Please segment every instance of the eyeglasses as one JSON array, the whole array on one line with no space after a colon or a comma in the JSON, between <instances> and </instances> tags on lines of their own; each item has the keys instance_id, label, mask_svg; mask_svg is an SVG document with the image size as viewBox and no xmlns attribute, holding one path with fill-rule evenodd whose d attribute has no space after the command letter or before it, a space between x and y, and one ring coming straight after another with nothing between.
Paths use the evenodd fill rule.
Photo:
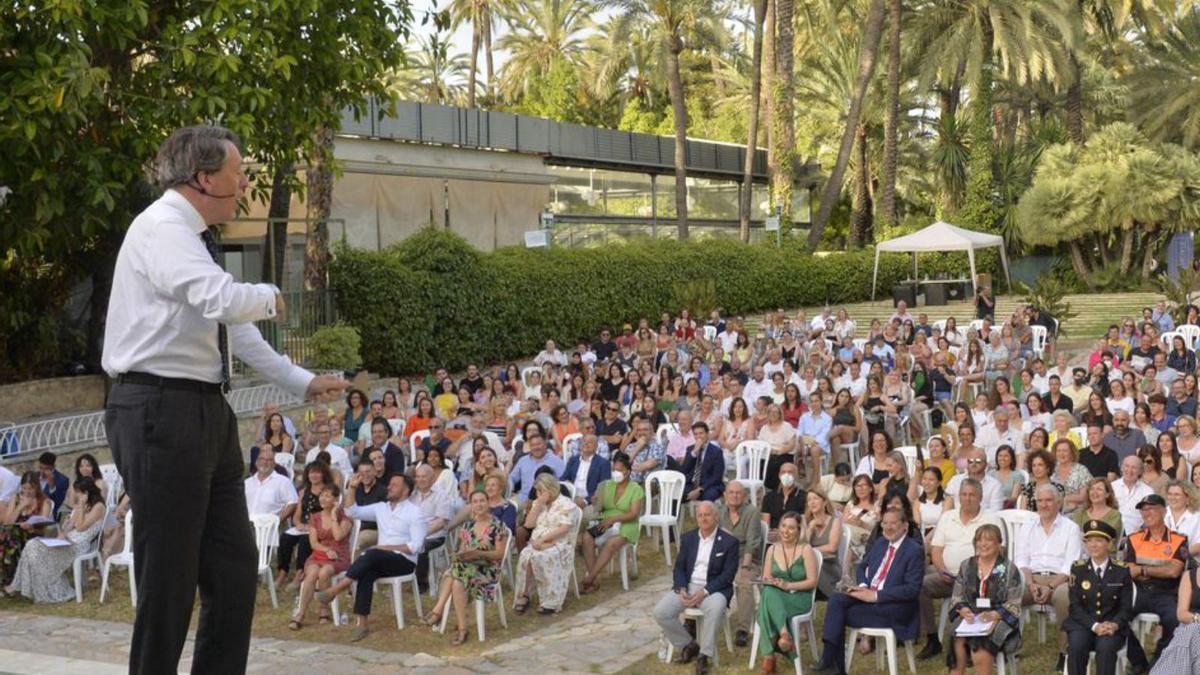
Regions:
<instances>
[{"instance_id":1,"label":"eyeglasses","mask_svg":"<svg viewBox=\"0 0 1200 675\"><path fill-rule=\"evenodd\" d=\"M985 460L981 459L970 459L969 461L968 459L968 464L981 464L985 462Z\"/></svg>"},{"instance_id":2,"label":"eyeglasses","mask_svg":"<svg viewBox=\"0 0 1200 675\"><path fill-rule=\"evenodd\" d=\"M428 429L432 430L437 429L441 429L444 427L441 425L429 425Z\"/></svg>"}]
</instances>

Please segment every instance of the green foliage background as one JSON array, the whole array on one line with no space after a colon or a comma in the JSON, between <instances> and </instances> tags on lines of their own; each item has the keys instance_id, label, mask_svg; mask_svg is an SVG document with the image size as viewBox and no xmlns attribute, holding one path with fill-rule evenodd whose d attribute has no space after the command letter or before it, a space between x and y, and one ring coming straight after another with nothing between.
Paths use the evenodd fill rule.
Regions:
<instances>
[{"instance_id":1,"label":"green foliage background","mask_svg":"<svg viewBox=\"0 0 1200 675\"><path fill-rule=\"evenodd\" d=\"M582 336L595 337L600 328L676 310L676 285L702 279L715 279L717 303L729 316L771 309L868 300L875 252L867 250L816 256L802 252L798 245L778 249L771 245L736 245L717 240L682 243L672 240L641 240L600 249L529 249L512 247L480 254L456 233L430 227L381 253L339 248L331 267L331 284L338 294L340 316L361 333L364 367L386 374L417 373L439 366L454 368L507 361L537 352L549 337L569 346ZM886 298L893 283L911 274L911 257L886 253L881 259L877 297ZM922 255L921 275L943 272L957 276L967 267L965 253ZM978 260L980 271L997 271L998 258L989 251Z\"/></svg>"}]
</instances>

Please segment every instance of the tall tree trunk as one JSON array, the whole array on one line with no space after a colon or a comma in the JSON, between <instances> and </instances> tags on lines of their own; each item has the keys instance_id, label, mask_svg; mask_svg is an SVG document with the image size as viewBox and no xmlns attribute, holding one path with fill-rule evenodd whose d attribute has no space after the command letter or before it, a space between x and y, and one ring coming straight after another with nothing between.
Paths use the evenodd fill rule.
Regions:
<instances>
[{"instance_id":1,"label":"tall tree trunk","mask_svg":"<svg viewBox=\"0 0 1200 675\"><path fill-rule=\"evenodd\" d=\"M809 249L815 249L820 241L825 227L836 203L841 188L866 94L877 60L885 7L884 0L871 0L866 17L866 23L859 53L857 77L847 116L846 125L835 164L829 178L822 191L821 204L808 238Z\"/></svg>"},{"instance_id":2,"label":"tall tree trunk","mask_svg":"<svg viewBox=\"0 0 1200 675\"><path fill-rule=\"evenodd\" d=\"M856 129L856 145L854 189L852 196L852 209L850 235L850 248L859 248L873 241L872 201L870 187L870 169L869 164L867 126L861 122Z\"/></svg>"},{"instance_id":3,"label":"tall tree trunk","mask_svg":"<svg viewBox=\"0 0 1200 675\"><path fill-rule=\"evenodd\" d=\"M1072 50L1069 56L1072 81L1066 92L1066 108L1065 112L1066 128L1070 140L1077 145L1082 145L1085 140L1083 129L1083 107L1082 68L1075 50ZM1083 0L1078 1L1078 11L1082 14L1085 10Z\"/></svg>"},{"instance_id":4,"label":"tall tree trunk","mask_svg":"<svg viewBox=\"0 0 1200 675\"><path fill-rule=\"evenodd\" d=\"M890 0L889 19L888 101L884 132L884 142L882 166L882 193L880 201L880 219L886 224L895 224L897 220L896 195L896 176L898 133L898 124L900 112L901 50L900 44L902 25L902 0Z\"/></svg>"},{"instance_id":5,"label":"tall tree trunk","mask_svg":"<svg viewBox=\"0 0 1200 675\"><path fill-rule=\"evenodd\" d=\"M333 132L331 128L324 127L315 132L316 155L307 175L307 217L305 253L305 286L311 290L324 289L327 285L329 255L328 238L328 220L330 216L333 185Z\"/></svg>"},{"instance_id":6,"label":"tall tree trunk","mask_svg":"<svg viewBox=\"0 0 1200 675\"><path fill-rule=\"evenodd\" d=\"M778 165L772 183L775 204L782 207L782 222L791 223L791 198L796 164L794 108L794 0L775 0L776 10L776 69L778 78L771 92L774 101L773 108L775 112L773 141Z\"/></svg>"},{"instance_id":7,"label":"tall tree trunk","mask_svg":"<svg viewBox=\"0 0 1200 675\"><path fill-rule=\"evenodd\" d=\"M283 272L285 268L285 260L287 244L287 221L290 217L290 206L291 192L289 180L293 171L293 166L289 163L277 168L273 176L271 195L267 216L268 220L263 248L262 277L265 282L275 284L280 290L284 288Z\"/></svg>"},{"instance_id":8,"label":"tall tree trunk","mask_svg":"<svg viewBox=\"0 0 1200 675\"><path fill-rule=\"evenodd\" d=\"M687 114L680 68L680 55L683 49L683 41L677 33L668 37L667 63L668 67L668 87L672 105L675 135L674 161L675 169L675 197L677 216L678 239L685 242L688 238L686 164L686 142Z\"/></svg>"},{"instance_id":9,"label":"tall tree trunk","mask_svg":"<svg viewBox=\"0 0 1200 675\"><path fill-rule=\"evenodd\" d=\"M478 67L478 58L481 46L480 26L476 20L472 27L472 40L468 79L467 108L474 108L476 100L476 90Z\"/></svg>"},{"instance_id":10,"label":"tall tree trunk","mask_svg":"<svg viewBox=\"0 0 1200 675\"><path fill-rule=\"evenodd\" d=\"M773 92L777 81L777 64L775 44L776 40L776 0L767 0L766 19L764 29L762 87L765 92L762 102L765 107L766 142L768 151L767 160L768 185L773 185L779 170L779 159L775 142L776 128L775 122L776 108ZM768 188L768 193L773 201L773 191Z\"/></svg>"},{"instance_id":11,"label":"tall tree trunk","mask_svg":"<svg viewBox=\"0 0 1200 675\"><path fill-rule=\"evenodd\" d=\"M1108 233L1094 235L1101 262L1104 267L1110 267L1113 263L1110 249Z\"/></svg>"},{"instance_id":12,"label":"tall tree trunk","mask_svg":"<svg viewBox=\"0 0 1200 675\"><path fill-rule=\"evenodd\" d=\"M963 207L957 215L961 224L969 229L992 231L999 217L995 202L995 140L996 128L993 108L994 56L994 28L990 19L990 13L986 7L981 11L980 24L982 33L980 51L982 55L979 82L973 95L970 110L970 134L972 139Z\"/></svg>"},{"instance_id":13,"label":"tall tree trunk","mask_svg":"<svg viewBox=\"0 0 1200 675\"><path fill-rule=\"evenodd\" d=\"M1141 248L1143 252L1143 260L1141 264L1141 279L1144 281L1149 281L1155 267L1156 258L1162 238L1158 236L1154 230L1148 229L1143 231L1142 244Z\"/></svg>"},{"instance_id":14,"label":"tall tree trunk","mask_svg":"<svg viewBox=\"0 0 1200 675\"><path fill-rule=\"evenodd\" d=\"M489 10L487 19L484 24L484 32L483 36L486 66L487 84L486 89L489 101L491 105L495 105L494 76L494 58L492 44L492 17Z\"/></svg>"},{"instance_id":15,"label":"tall tree trunk","mask_svg":"<svg viewBox=\"0 0 1200 675\"><path fill-rule=\"evenodd\" d=\"M1133 257L1134 231L1134 223L1129 223L1127 227L1122 229L1121 236L1120 272L1122 277L1128 276L1131 271Z\"/></svg>"},{"instance_id":16,"label":"tall tree trunk","mask_svg":"<svg viewBox=\"0 0 1200 675\"><path fill-rule=\"evenodd\" d=\"M1079 239L1069 240L1068 247L1073 268L1079 277L1091 286L1089 279L1091 272L1087 263L1086 257L1081 247Z\"/></svg>"},{"instance_id":17,"label":"tall tree trunk","mask_svg":"<svg viewBox=\"0 0 1200 675\"><path fill-rule=\"evenodd\" d=\"M739 203L739 232L741 241L748 243L750 238L750 224L753 195L753 168L757 143L760 108L762 69L763 31L767 7L767 0L753 0L754 20L754 31L752 53L751 85L747 149L744 163L743 182L741 187L742 197Z\"/></svg>"}]
</instances>

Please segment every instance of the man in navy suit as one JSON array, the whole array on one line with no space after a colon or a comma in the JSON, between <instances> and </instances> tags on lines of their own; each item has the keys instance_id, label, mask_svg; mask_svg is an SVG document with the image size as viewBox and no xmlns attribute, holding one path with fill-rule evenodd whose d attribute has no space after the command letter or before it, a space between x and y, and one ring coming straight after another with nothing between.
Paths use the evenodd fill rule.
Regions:
<instances>
[{"instance_id":1,"label":"man in navy suit","mask_svg":"<svg viewBox=\"0 0 1200 675\"><path fill-rule=\"evenodd\" d=\"M724 454L720 447L714 443L709 442L709 428L705 422L697 422L691 426L695 443L688 447L680 470L686 478L683 501L688 502L701 500L712 501L720 498L724 492L724 483L723 479L725 470Z\"/></svg>"},{"instance_id":2,"label":"man in navy suit","mask_svg":"<svg viewBox=\"0 0 1200 675\"><path fill-rule=\"evenodd\" d=\"M370 426L371 440L371 445L364 450L361 456L366 457L374 449L378 449L384 454L385 460L384 475L377 476L377 480L386 480L385 477L394 473L404 473L407 461L407 454L405 449L391 442L390 438L392 434L391 426L385 418L380 416L373 419Z\"/></svg>"},{"instance_id":3,"label":"man in navy suit","mask_svg":"<svg viewBox=\"0 0 1200 675\"><path fill-rule=\"evenodd\" d=\"M58 471L56 467L57 456L52 452L46 451L39 456L38 462L42 488L46 497L52 500L53 506L52 517L56 517L64 502L70 485L70 481L67 476Z\"/></svg>"},{"instance_id":4,"label":"man in navy suit","mask_svg":"<svg viewBox=\"0 0 1200 675\"><path fill-rule=\"evenodd\" d=\"M890 628L896 633L897 643L916 639L919 632L919 599L924 575L924 552L921 543L907 536L908 520L902 509L890 508L884 514L881 522L883 535L872 546L856 570L857 586L845 592L837 592L829 599L823 630L824 653L814 673L846 674L844 627Z\"/></svg>"},{"instance_id":5,"label":"man in navy suit","mask_svg":"<svg viewBox=\"0 0 1200 675\"><path fill-rule=\"evenodd\" d=\"M561 482L570 483L575 487L576 503L584 510L589 505L600 483L611 478L611 464L608 460L598 455L598 437L594 434L587 434L580 439L579 453L572 456L568 461L560 477Z\"/></svg>"},{"instance_id":6,"label":"man in navy suit","mask_svg":"<svg viewBox=\"0 0 1200 675\"><path fill-rule=\"evenodd\" d=\"M697 530L690 531L683 535L679 553L673 569L673 591L661 598L654 610L654 616L666 638L678 652L677 663L687 663L698 657L695 672L699 675L708 673L710 660L715 653L717 631L721 629L728 606L733 597L733 585L739 564L739 541L731 534L718 528L718 511L711 501L702 501L696 505ZM678 617L687 608L699 608L704 614L698 645L692 638Z\"/></svg>"}]
</instances>

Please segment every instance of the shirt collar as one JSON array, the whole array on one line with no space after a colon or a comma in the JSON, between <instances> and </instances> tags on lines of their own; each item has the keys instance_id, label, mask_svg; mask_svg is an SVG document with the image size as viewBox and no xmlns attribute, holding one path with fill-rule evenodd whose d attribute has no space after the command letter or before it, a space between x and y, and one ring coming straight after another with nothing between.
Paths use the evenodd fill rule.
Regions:
<instances>
[{"instance_id":1,"label":"shirt collar","mask_svg":"<svg viewBox=\"0 0 1200 675\"><path fill-rule=\"evenodd\" d=\"M198 235L208 228L201 215L182 193L174 189L167 189L159 199L169 206L177 210L183 217L189 229Z\"/></svg>"},{"instance_id":2,"label":"shirt collar","mask_svg":"<svg viewBox=\"0 0 1200 675\"><path fill-rule=\"evenodd\" d=\"M717 526L709 536L704 536L702 532L697 528L697 534L699 535L699 539L703 542L714 542L716 538L718 532L720 528Z\"/></svg>"}]
</instances>

